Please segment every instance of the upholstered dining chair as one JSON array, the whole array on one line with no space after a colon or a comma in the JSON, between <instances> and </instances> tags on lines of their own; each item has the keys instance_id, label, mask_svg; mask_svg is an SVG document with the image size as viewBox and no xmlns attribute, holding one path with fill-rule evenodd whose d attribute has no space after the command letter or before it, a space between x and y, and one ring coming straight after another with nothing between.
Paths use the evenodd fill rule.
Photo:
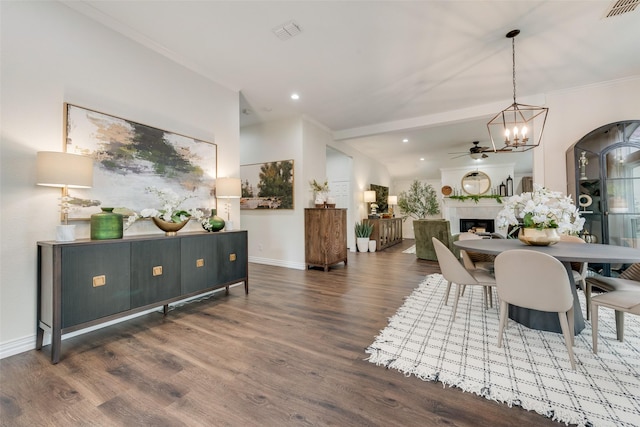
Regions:
<instances>
[{"instance_id":1,"label":"upholstered dining chair","mask_svg":"<svg viewBox=\"0 0 640 427\"><path fill-rule=\"evenodd\" d=\"M500 319L497 346L502 347L503 332L507 323L508 308L510 304L525 308L548 312L557 312L568 352L572 369L575 369L574 355L572 350L574 325L573 298L568 276L564 265L552 256L544 253L523 249L515 249L503 252L495 258L495 272L497 293L500 301Z\"/></svg>"},{"instance_id":2,"label":"upholstered dining chair","mask_svg":"<svg viewBox=\"0 0 640 427\"><path fill-rule=\"evenodd\" d=\"M495 278L485 271L479 270L467 270L455 255L440 241L432 236L433 245L436 252L438 262L443 276L447 282L447 286L445 304L447 303L449 293L451 288L451 284L454 283L458 285L456 291L454 304L452 312L452 320L455 321L458 303L464 286L474 285L483 287L483 297L485 308L488 308L488 300L491 294L490 291L492 286L496 285Z\"/></svg>"},{"instance_id":3,"label":"upholstered dining chair","mask_svg":"<svg viewBox=\"0 0 640 427\"><path fill-rule=\"evenodd\" d=\"M586 285L585 294L587 307L590 311L592 292L593 288L595 287L605 292L620 291L640 291L640 263L634 263L622 272L619 277L615 277L595 276L586 278Z\"/></svg>"},{"instance_id":4,"label":"upholstered dining chair","mask_svg":"<svg viewBox=\"0 0 640 427\"><path fill-rule=\"evenodd\" d=\"M489 272L493 271L493 263L495 256L493 255L471 252L464 250L460 250L461 257L464 265L468 270L473 270L477 269L484 270ZM459 234L458 240L466 240L481 239L483 238L474 233L464 232Z\"/></svg>"},{"instance_id":5,"label":"upholstered dining chair","mask_svg":"<svg viewBox=\"0 0 640 427\"><path fill-rule=\"evenodd\" d=\"M586 262L581 263L577 262L573 262L571 263L573 278L575 283L578 284L586 296L587 291L587 287L586 280L588 269L588 263ZM587 244L584 240L577 236L562 234L560 237L560 241L570 243ZM586 308L586 318L589 319L590 317L590 307L587 301Z\"/></svg>"},{"instance_id":6,"label":"upholstered dining chair","mask_svg":"<svg viewBox=\"0 0 640 427\"><path fill-rule=\"evenodd\" d=\"M616 331L618 340L623 342L624 330L624 313L628 313L640 315L640 291L635 290L627 291L618 290L604 293L591 298L592 324L592 333L593 353L597 353L598 327L598 310L600 306L615 309Z\"/></svg>"}]
</instances>

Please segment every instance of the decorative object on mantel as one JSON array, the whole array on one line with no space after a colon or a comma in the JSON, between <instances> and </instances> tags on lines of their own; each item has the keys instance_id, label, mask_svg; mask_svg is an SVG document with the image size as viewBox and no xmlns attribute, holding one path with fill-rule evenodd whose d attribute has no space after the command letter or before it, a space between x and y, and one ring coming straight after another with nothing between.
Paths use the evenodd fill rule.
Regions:
<instances>
[{"instance_id":1,"label":"decorative object on mantel","mask_svg":"<svg viewBox=\"0 0 640 427\"><path fill-rule=\"evenodd\" d=\"M401 211L403 221L410 217L419 220L431 215L436 215L440 213L440 210L436 193L433 187L429 184L414 180L407 191L401 192L398 196L398 206Z\"/></svg>"},{"instance_id":2,"label":"decorative object on mantel","mask_svg":"<svg viewBox=\"0 0 640 427\"><path fill-rule=\"evenodd\" d=\"M75 225L68 225L69 212L71 207L68 188L91 188L93 184L93 161L90 157L62 152L52 152L44 151L37 153L36 164L37 178L37 185L43 186L58 187L62 188L61 209L63 224L56 227L56 241L62 242L75 240Z\"/></svg>"},{"instance_id":3,"label":"decorative object on mantel","mask_svg":"<svg viewBox=\"0 0 640 427\"><path fill-rule=\"evenodd\" d=\"M518 152L527 151L540 145L548 111L548 107L540 107L517 103L516 98L515 48L515 38L521 31L516 29L507 33L506 37L511 39L512 43L512 57L513 103L508 107L500 112L488 122L487 126L495 152ZM534 133L534 124L540 127L536 137ZM503 145L496 148L496 141L502 141Z\"/></svg>"},{"instance_id":4,"label":"decorative object on mantel","mask_svg":"<svg viewBox=\"0 0 640 427\"><path fill-rule=\"evenodd\" d=\"M502 196L497 194L493 194L489 195L453 195L445 198L455 200L464 201L469 200L473 200L477 204L480 199L495 199L498 203L502 203Z\"/></svg>"},{"instance_id":5,"label":"decorative object on mantel","mask_svg":"<svg viewBox=\"0 0 640 427\"><path fill-rule=\"evenodd\" d=\"M447 185L442 187L441 191L444 196L449 196L451 195L453 191L452 187L451 187Z\"/></svg>"},{"instance_id":6,"label":"decorative object on mantel","mask_svg":"<svg viewBox=\"0 0 640 427\"><path fill-rule=\"evenodd\" d=\"M513 180L510 175L509 175L507 179L506 180L506 196L509 197L513 196L514 195L513 192L514 191L513 184Z\"/></svg>"},{"instance_id":7,"label":"decorative object on mantel","mask_svg":"<svg viewBox=\"0 0 640 427\"><path fill-rule=\"evenodd\" d=\"M225 226L225 222L223 218L217 216L217 209L211 209L211 216L207 218L204 218L201 222L203 228L207 231L212 232L216 232L222 230Z\"/></svg>"},{"instance_id":8,"label":"decorative object on mantel","mask_svg":"<svg viewBox=\"0 0 640 427\"><path fill-rule=\"evenodd\" d=\"M534 184L534 191L511 197L506 202L504 208L497 214L497 227L502 228L511 225L521 227L519 239L529 245L549 245L559 241L559 234L576 234L582 230L585 220L580 214L570 197L564 196L559 192L549 190L537 184ZM554 229L556 233L545 231L548 229ZM522 229L534 229L537 231L526 231Z\"/></svg>"},{"instance_id":9,"label":"decorative object on mantel","mask_svg":"<svg viewBox=\"0 0 640 427\"><path fill-rule=\"evenodd\" d=\"M123 237L123 215L118 213L113 212L114 208L110 207L101 207L102 212L91 215L90 222L90 236L92 240L98 240L119 239Z\"/></svg>"},{"instance_id":10,"label":"decorative object on mantel","mask_svg":"<svg viewBox=\"0 0 640 427\"><path fill-rule=\"evenodd\" d=\"M162 189L158 189L154 187L147 187L146 192L155 194L159 197L162 207L160 210L153 208L144 209L139 213L134 212L130 214L124 228L129 228L134 222L141 218L152 218L155 225L163 231L168 236L174 236L180 229L184 227L191 218L201 220L204 215L202 211L198 209L190 209L189 211L179 208L184 201L194 197L189 195L180 197L179 195L169 188Z\"/></svg>"}]
</instances>

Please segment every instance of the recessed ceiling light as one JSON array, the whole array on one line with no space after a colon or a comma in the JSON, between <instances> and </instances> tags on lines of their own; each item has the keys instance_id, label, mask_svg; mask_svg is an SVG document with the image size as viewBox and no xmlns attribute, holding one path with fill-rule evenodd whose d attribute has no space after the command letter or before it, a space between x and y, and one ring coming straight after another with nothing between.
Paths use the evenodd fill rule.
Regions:
<instances>
[{"instance_id":1,"label":"recessed ceiling light","mask_svg":"<svg viewBox=\"0 0 640 427\"><path fill-rule=\"evenodd\" d=\"M299 100L300 97L299 96L297 93L293 93L292 95L291 93L291 99L294 100Z\"/></svg>"},{"instance_id":2,"label":"recessed ceiling light","mask_svg":"<svg viewBox=\"0 0 640 427\"><path fill-rule=\"evenodd\" d=\"M424 161L426 159L422 157L421 159L420 157L420 161Z\"/></svg>"},{"instance_id":3,"label":"recessed ceiling light","mask_svg":"<svg viewBox=\"0 0 640 427\"><path fill-rule=\"evenodd\" d=\"M401 141L404 143L406 143L410 141L406 138L405 138Z\"/></svg>"}]
</instances>

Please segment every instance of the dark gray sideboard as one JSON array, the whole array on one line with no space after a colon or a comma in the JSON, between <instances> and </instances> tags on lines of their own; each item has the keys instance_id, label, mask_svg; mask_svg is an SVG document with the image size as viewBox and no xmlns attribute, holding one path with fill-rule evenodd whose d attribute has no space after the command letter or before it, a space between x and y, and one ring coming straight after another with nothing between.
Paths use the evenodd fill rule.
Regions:
<instances>
[{"instance_id":1,"label":"dark gray sideboard","mask_svg":"<svg viewBox=\"0 0 640 427\"><path fill-rule=\"evenodd\" d=\"M209 233L204 232L182 233L169 237L162 235L135 236L111 240L80 240L64 243L47 241L38 243L38 295L36 348L41 350L45 330L52 334L51 353L52 364L60 361L61 335L163 305L165 314L169 303L181 300L224 287L228 290L231 284L244 282L245 293L248 293L248 270L247 231Z\"/></svg>"}]
</instances>

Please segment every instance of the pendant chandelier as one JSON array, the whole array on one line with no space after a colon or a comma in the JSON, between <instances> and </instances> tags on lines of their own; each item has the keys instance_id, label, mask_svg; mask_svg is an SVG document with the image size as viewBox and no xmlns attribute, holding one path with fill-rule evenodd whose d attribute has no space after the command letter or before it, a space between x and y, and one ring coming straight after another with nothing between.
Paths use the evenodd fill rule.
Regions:
<instances>
[{"instance_id":1,"label":"pendant chandelier","mask_svg":"<svg viewBox=\"0 0 640 427\"><path fill-rule=\"evenodd\" d=\"M548 108L516 103L516 96L515 48L515 38L521 31L516 29L507 33L506 37L512 39L513 104L500 112L488 122L487 126L495 152L521 152L530 150L540 145L544 127L548 111ZM538 125L540 129L534 129L534 124Z\"/></svg>"}]
</instances>

